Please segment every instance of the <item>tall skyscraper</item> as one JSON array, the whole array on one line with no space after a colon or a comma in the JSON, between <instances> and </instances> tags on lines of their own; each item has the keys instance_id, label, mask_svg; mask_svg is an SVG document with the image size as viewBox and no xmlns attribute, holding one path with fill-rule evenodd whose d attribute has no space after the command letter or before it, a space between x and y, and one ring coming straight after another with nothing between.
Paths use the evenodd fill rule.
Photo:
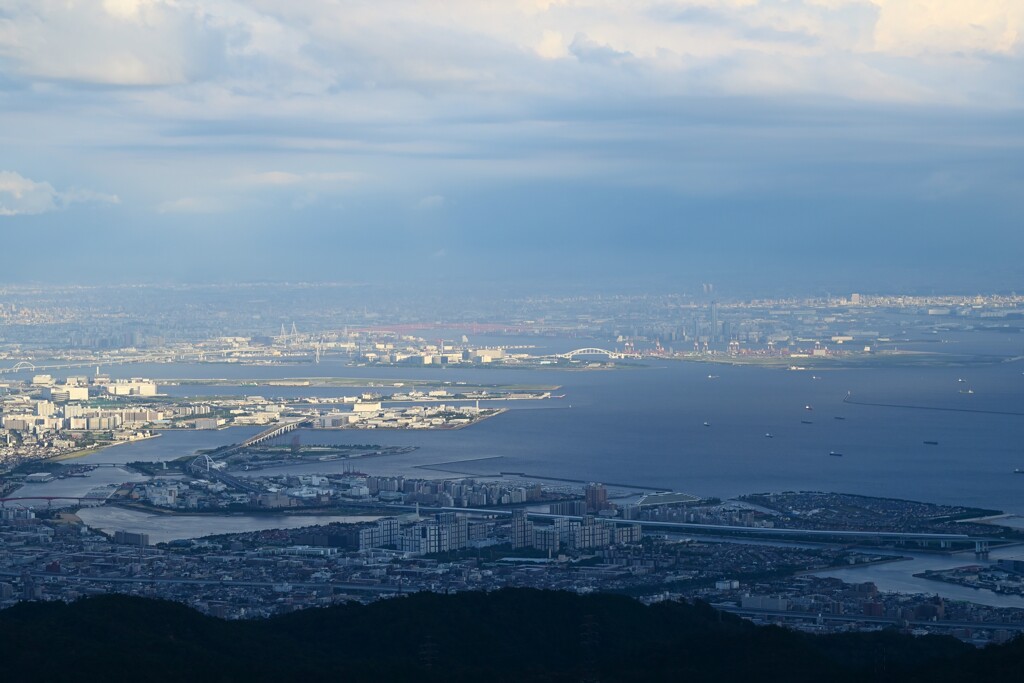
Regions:
<instances>
[{"instance_id":1,"label":"tall skyscraper","mask_svg":"<svg viewBox=\"0 0 1024 683\"><path fill-rule=\"evenodd\" d=\"M585 495L586 509L588 513L600 512L602 510L607 508L607 490L602 483L589 483L585 490Z\"/></svg>"},{"instance_id":2,"label":"tall skyscraper","mask_svg":"<svg viewBox=\"0 0 1024 683\"><path fill-rule=\"evenodd\" d=\"M533 523L528 520L525 510L515 510L512 515L510 539L513 549L529 547L533 547Z\"/></svg>"}]
</instances>

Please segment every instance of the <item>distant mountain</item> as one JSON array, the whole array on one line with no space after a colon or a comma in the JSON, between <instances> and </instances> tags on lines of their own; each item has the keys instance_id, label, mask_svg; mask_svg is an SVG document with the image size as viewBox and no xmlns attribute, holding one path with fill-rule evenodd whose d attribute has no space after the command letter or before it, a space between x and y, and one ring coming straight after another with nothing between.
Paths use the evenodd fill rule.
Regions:
<instances>
[{"instance_id":1,"label":"distant mountain","mask_svg":"<svg viewBox=\"0 0 1024 683\"><path fill-rule=\"evenodd\" d=\"M827 682L1017 680L1024 667L1024 639L979 651L953 638L935 637L916 638L892 632L814 637L774 627L759 627L701 604L661 603L648 607L622 596L512 589L447 595L421 593L362 606L357 604L307 610L264 620L228 622L204 616L180 604L113 595L85 599L75 603L21 603L0 613L0 676L4 682L82 680L195 681L469 681L490 683L508 681L676 681Z\"/></svg>"}]
</instances>

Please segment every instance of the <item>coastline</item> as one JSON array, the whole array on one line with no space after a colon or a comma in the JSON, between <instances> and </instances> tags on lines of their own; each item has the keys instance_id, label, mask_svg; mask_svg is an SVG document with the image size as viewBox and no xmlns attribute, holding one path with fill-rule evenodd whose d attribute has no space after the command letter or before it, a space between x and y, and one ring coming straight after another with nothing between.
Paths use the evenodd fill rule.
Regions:
<instances>
[{"instance_id":1,"label":"coastline","mask_svg":"<svg viewBox=\"0 0 1024 683\"><path fill-rule=\"evenodd\" d=\"M1024 516L1013 513L1000 513L1002 514L979 517L970 519L958 520L965 523L972 523L983 524L996 527L1018 530L1024 529ZM1015 523L1007 523L1012 520Z\"/></svg>"},{"instance_id":2,"label":"coastline","mask_svg":"<svg viewBox=\"0 0 1024 683\"><path fill-rule=\"evenodd\" d=\"M148 436L122 441L117 441L101 445L78 450L56 456L46 459L46 462L62 462L76 459L91 455L119 445L134 443L163 436L159 433L153 433Z\"/></svg>"}]
</instances>

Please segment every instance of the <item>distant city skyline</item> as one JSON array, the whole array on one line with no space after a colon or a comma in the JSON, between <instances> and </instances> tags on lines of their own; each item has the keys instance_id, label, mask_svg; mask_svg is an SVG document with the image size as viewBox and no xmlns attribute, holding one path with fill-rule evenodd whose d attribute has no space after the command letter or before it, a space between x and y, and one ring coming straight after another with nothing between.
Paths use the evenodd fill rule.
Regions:
<instances>
[{"instance_id":1,"label":"distant city skyline","mask_svg":"<svg viewBox=\"0 0 1024 683\"><path fill-rule=\"evenodd\" d=\"M110 0L100 3L0 0L0 280L7 282L202 282L278 280L380 281L442 289L460 285L519 291L640 288L689 290L711 281L723 297L757 291L1011 292L1019 285L1024 173L1020 128L1023 6L1015 0L800 0L683 0L675 2L396 2L381 6L310 2Z\"/></svg>"}]
</instances>

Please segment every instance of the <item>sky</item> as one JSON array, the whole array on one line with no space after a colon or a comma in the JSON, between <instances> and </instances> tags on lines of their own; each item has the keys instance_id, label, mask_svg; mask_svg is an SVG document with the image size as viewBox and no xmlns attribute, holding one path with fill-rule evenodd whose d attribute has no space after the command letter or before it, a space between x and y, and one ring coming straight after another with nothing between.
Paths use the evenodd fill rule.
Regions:
<instances>
[{"instance_id":1,"label":"sky","mask_svg":"<svg viewBox=\"0 0 1024 683\"><path fill-rule=\"evenodd\" d=\"M1024 242L1024 2L1017 0L472 0L371 2L332 0L0 0L0 282L345 280L464 287L688 290L711 281L719 292L822 291L1009 291L1022 289Z\"/></svg>"}]
</instances>

